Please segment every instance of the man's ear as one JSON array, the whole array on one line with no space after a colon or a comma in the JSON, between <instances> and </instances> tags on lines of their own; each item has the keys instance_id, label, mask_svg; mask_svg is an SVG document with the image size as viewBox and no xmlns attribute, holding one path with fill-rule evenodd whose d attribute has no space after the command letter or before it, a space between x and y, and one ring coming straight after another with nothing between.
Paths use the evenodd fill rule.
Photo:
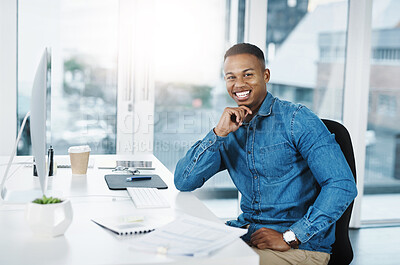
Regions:
<instances>
[{"instance_id":1,"label":"man's ear","mask_svg":"<svg viewBox=\"0 0 400 265\"><path fill-rule=\"evenodd\" d=\"M267 67L264 71L264 79L265 83L268 83L270 79L270 71Z\"/></svg>"}]
</instances>

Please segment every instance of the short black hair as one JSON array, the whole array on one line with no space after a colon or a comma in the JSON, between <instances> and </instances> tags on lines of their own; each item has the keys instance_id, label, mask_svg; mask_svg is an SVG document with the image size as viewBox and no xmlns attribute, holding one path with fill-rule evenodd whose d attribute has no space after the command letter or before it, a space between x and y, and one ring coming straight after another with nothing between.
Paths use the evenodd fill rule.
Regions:
<instances>
[{"instance_id":1,"label":"short black hair","mask_svg":"<svg viewBox=\"0 0 400 265\"><path fill-rule=\"evenodd\" d=\"M265 60L263 51L261 49L254 45L249 43L238 43L240 44L236 44L226 51L224 58L224 62L225 61L227 57L234 55L241 54L250 54L256 56L259 60L262 65L262 66L265 70Z\"/></svg>"}]
</instances>

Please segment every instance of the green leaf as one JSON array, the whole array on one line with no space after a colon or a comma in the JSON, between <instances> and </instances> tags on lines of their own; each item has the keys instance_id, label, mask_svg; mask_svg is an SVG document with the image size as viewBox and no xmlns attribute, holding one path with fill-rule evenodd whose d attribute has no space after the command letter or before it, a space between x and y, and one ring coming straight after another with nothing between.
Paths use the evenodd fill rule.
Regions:
<instances>
[{"instance_id":1,"label":"green leaf","mask_svg":"<svg viewBox=\"0 0 400 265\"><path fill-rule=\"evenodd\" d=\"M38 198L31 202L34 202L32 203L43 204L49 204L60 203L63 201L58 198L48 197L47 198L44 194L42 198Z\"/></svg>"}]
</instances>

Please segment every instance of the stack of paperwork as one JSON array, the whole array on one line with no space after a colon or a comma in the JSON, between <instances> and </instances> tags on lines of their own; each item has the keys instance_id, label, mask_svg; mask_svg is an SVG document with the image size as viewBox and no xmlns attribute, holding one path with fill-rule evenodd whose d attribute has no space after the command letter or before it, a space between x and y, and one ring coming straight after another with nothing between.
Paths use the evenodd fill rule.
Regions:
<instances>
[{"instance_id":1,"label":"stack of paperwork","mask_svg":"<svg viewBox=\"0 0 400 265\"><path fill-rule=\"evenodd\" d=\"M187 215L183 215L174 221L164 226L157 229L153 232L136 239L132 241L131 248L143 251L171 255L198 256L206 256L219 249L229 244L245 233L247 233L247 229L236 228L227 226L221 223L217 223Z\"/></svg>"}]
</instances>

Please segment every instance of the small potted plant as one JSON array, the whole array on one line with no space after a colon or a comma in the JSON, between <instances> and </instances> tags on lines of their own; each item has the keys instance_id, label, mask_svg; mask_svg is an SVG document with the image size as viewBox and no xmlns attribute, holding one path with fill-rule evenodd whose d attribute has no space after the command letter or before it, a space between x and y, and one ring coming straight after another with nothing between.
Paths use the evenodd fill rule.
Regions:
<instances>
[{"instance_id":1,"label":"small potted plant","mask_svg":"<svg viewBox=\"0 0 400 265\"><path fill-rule=\"evenodd\" d=\"M58 236L63 235L71 223L72 222L73 214L70 199L62 200L58 198L49 197L43 196L44 197L36 199L28 204L26 211L26 218L30 227L34 234L42 236L47 236L54 237Z\"/></svg>"}]
</instances>

